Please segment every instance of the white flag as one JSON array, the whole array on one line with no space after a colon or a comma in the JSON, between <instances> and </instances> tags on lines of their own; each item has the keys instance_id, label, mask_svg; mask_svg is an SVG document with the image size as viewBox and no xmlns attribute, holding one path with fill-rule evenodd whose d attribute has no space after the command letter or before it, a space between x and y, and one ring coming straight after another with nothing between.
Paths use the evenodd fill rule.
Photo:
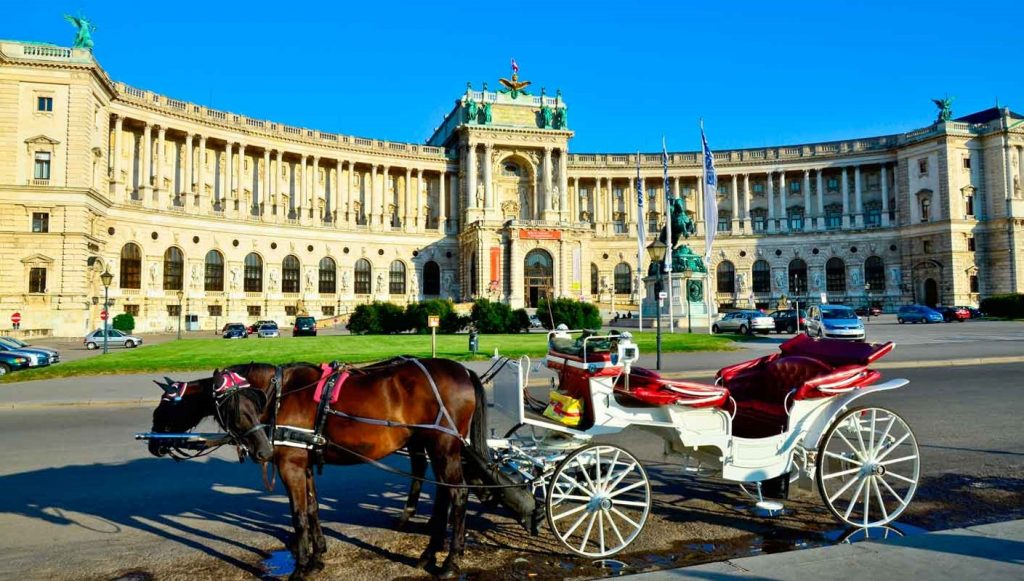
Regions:
<instances>
[{"instance_id":1,"label":"white flag","mask_svg":"<svg viewBox=\"0 0 1024 581\"><path fill-rule=\"evenodd\" d=\"M701 131L703 158L704 159L703 168L704 215L706 244L704 257L705 267L709 267L711 257L713 241L717 232L718 220L717 194L718 187L713 155L708 145L701 121Z\"/></svg>"}]
</instances>

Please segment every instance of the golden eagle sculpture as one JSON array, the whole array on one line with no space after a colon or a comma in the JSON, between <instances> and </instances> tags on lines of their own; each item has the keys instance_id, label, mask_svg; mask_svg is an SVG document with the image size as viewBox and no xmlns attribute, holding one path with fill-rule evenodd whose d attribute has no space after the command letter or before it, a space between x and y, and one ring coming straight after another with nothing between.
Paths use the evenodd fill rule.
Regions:
<instances>
[{"instance_id":1,"label":"golden eagle sculpture","mask_svg":"<svg viewBox=\"0 0 1024 581\"><path fill-rule=\"evenodd\" d=\"M524 89L532 83L531 81L518 81L518 70L519 68L513 57L511 62L512 70L511 80L500 77L499 81L507 90L501 92L508 93L514 99L520 95L518 94L529 95Z\"/></svg>"}]
</instances>

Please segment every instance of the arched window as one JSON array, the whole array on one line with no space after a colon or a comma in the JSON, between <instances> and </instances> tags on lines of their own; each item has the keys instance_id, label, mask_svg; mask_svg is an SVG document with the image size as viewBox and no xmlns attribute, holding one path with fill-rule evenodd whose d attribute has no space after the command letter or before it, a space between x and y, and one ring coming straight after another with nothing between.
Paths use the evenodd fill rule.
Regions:
<instances>
[{"instance_id":1,"label":"arched window","mask_svg":"<svg viewBox=\"0 0 1024 581\"><path fill-rule=\"evenodd\" d=\"M245 257L244 266L244 283L243 287L245 292L263 292L263 262L261 257L255 253L250 253Z\"/></svg>"},{"instance_id":2,"label":"arched window","mask_svg":"<svg viewBox=\"0 0 1024 581\"><path fill-rule=\"evenodd\" d=\"M630 266L627 263L624 262L617 264L614 270L614 288L616 294L630 294L632 285L631 278L632 274Z\"/></svg>"},{"instance_id":3,"label":"arched window","mask_svg":"<svg viewBox=\"0 0 1024 581\"><path fill-rule=\"evenodd\" d=\"M211 292L222 292L224 287L224 264L223 257L219 251L210 249L205 258L204 290Z\"/></svg>"},{"instance_id":4,"label":"arched window","mask_svg":"<svg viewBox=\"0 0 1024 581\"><path fill-rule=\"evenodd\" d=\"M801 295L807 293L807 266L805 261L801 259L795 259L790 262L788 270L790 289L790 295Z\"/></svg>"},{"instance_id":5,"label":"arched window","mask_svg":"<svg viewBox=\"0 0 1024 581\"><path fill-rule=\"evenodd\" d=\"M826 291L841 293L846 292L846 266L843 260L837 257L831 257L826 264Z\"/></svg>"},{"instance_id":6,"label":"arched window","mask_svg":"<svg viewBox=\"0 0 1024 581\"><path fill-rule=\"evenodd\" d=\"M885 268L883 259L877 256L872 256L867 258L864 265L865 277L865 281L871 291L882 291L886 289Z\"/></svg>"},{"instance_id":7,"label":"arched window","mask_svg":"<svg viewBox=\"0 0 1024 581\"><path fill-rule=\"evenodd\" d=\"M770 267L767 261L763 260L758 260L753 264L752 271L752 289L754 293L771 293L770 271Z\"/></svg>"},{"instance_id":8,"label":"arched window","mask_svg":"<svg viewBox=\"0 0 1024 581\"><path fill-rule=\"evenodd\" d=\"M441 278L439 265L433 261L429 261L424 265L423 274L423 295L435 296L441 294Z\"/></svg>"},{"instance_id":9,"label":"arched window","mask_svg":"<svg viewBox=\"0 0 1024 581\"><path fill-rule=\"evenodd\" d=\"M371 290L371 276L372 268L370 262L365 259L360 259L355 263L354 272L354 290L355 294L370 294Z\"/></svg>"},{"instance_id":10,"label":"arched window","mask_svg":"<svg viewBox=\"0 0 1024 581\"><path fill-rule=\"evenodd\" d=\"M319 263L318 292L322 294L332 294L336 293L336 263L331 257L324 257Z\"/></svg>"},{"instance_id":11,"label":"arched window","mask_svg":"<svg viewBox=\"0 0 1024 581\"><path fill-rule=\"evenodd\" d=\"M170 247L165 251L163 263L163 290L183 290L183 272L184 266L183 255L180 249L176 247Z\"/></svg>"},{"instance_id":12,"label":"arched window","mask_svg":"<svg viewBox=\"0 0 1024 581\"><path fill-rule=\"evenodd\" d=\"M597 265L591 262L590 269L590 294L595 296L599 294L599 271Z\"/></svg>"},{"instance_id":13,"label":"arched window","mask_svg":"<svg viewBox=\"0 0 1024 581\"><path fill-rule=\"evenodd\" d=\"M289 255L283 260L282 267L282 286L281 291L284 293L298 293L300 288L300 273L301 267L298 258L293 255Z\"/></svg>"},{"instance_id":14,"label":"arched window","mask_svg":"<svg viewBox=\"0 0 1024 581\"><path fill-rule=\"evenodd\" d=\"M389 294L396 295L402 295L406 293L406 266L401 260L394 260L391 264L389 270Z\"/></svg>"},{"instance_id":15,"label":"arched window","mask_svg":"<svg viewBox=\"0 0 1024 581\"><path fill-rule=\"evenodd\" d=\"M138 245L131 243L127 243L122 249L120 259L120 273L119 286L123 289L141 289L141 251Z\"/></svg>"},{"instance_id":16,"label":"arched window","mask_svg":"<svg viewBox=\"0 0 1024 581\"><path fill-rule=\"evenodd\" d=\"M717 268L717 292L722 293L735 294L735 268L732 262L726 260L721 262Z\"/></svg>"}]
</instances>

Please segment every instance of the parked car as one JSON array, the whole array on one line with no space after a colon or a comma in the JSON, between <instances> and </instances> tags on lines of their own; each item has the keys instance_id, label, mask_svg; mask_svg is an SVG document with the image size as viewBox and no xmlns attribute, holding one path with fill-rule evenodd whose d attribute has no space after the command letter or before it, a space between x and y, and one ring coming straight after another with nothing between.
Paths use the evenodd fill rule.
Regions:
<instances>
[{"instance_id":1,"label":"parked car","mask_svg":"<svg viewBox=\"0 0 1024 581\"><path fill-rule=\"evenodd\" d=\"M143 338L128 334L116 329L109 329L107 335L107 342L109 347L119 347L132 348L143 345ZM104 342L104 329L100 328L86 335L83 342L86 348L92 350L102 347Z\"/></svg>"},{"instance_id":2,"label":"parked car","mask_svg":"<svg viewBox=\"0 0 1024 581\"><path fill-rule=\"evenodd\" d=\"M863 306L855 308L855 313L859 316L879 316L882 314L882 310L880 307L873 305L869 306Z\"/></svg>"},{"instance_id":3,"label":"parked car","mask_svg":"<svg viewBox=\"0 0 1024 581\"><path fill-rule=\"evenodd\" d=\"M734 331L742 334L755 333L767 334L775 329L775 320L759 311L751 310L744 310L742 311L737 311L726 314L712 326L712 332L714 333Z\"/></svg>"},{"instance_id":4,"label":"parked car","mask_svg":"<svg viewBox=\"0 0 1024 581\"><path fill-rule=\"evenodd\" d=\"M771 312L768 316L773 319L775 325L774 330L779 333L793 333L797 332L798 328L802 329L805 325L805 319L808 312L804 309L800 309L799 320L799 326L798 324L795 309L784 309Z\"/></svg>"},{"instance_id":5,"label":"parked car","mask_svg":"<svg viewBox=\"0 0 1024 581\"><path fill-rule=\"evenodd\" d=\"M25 346L21 346L5 337L0 338L0 351L11 352L20 355L26 356L30 358L31 366L42 366L51 364L56 362L51 355L54 351L47 349L36 348Z\"/></svg>"},{"instance_id":6,"label":"parked car","mask_svg":"<svg viewBox=\"0 0 1024 581\"><path fill-rule=\"evenodd\" d=\"M54 349L46 347L31 345L15 337L0 337L0 345L8 345L12 348L21 349L29 349L46 353L49 357L51 365L52 364L60 362L61 358L60 353Z\"/></svg>"},{"instance_id":7,"label":"parked car","mask_svg":"<svg viewBox=\"0 0 1024 581\"><path fill-rule=\"evenodd\" d=\"M971 318L970 313L965 307L941 306L935 309L942 315L945 322L950 322L954 321L963 322L966 320Z\"/></svg>"},{"instance_id":8,"label":"parked car","mask_svg":"<svg viewBox=\"0 0 1024 581\"><path fill-rule=\"evenodd\" d=\"M257 334L257 338L264 338L279 337L280 335L278 326L275 322L269 321L271 322L265 322L259 326L256 332Z\"/></svg>"},{"instance_id":9,"label":"parked car","mask_svg":"<svg viewBox=\"0 0 1024 581\"><path fill-rule=\"evenodd\" d=\"M265 324L273 324L276 328L276 322L271 320L260 320L247 327L247 333L251 335L252 334L257 333L260 327Z\"/></svg>"},{"instance_id":10,"label":"parked car","mask_svg":"<svg viewBox=\"0 0 1024 581\"><path fill-rule=\"evenodd\" d=\"M222 337L226 339L244 339L248 337L248 333L244 324L240 323L230 323L225 325Z\"/></svg>"},{"instance_id":11,"label":"parked car","mask_svg":"<svg viewBox=\"0 0 1024 581\"><path fill-rule=\"evenodd\" d=\"M535 329L543 328L543 324L539 318L535 315L531 315L529 318L530 328Z\"/></svg>"},{"instance_id":12,"label":"parked car","mask_svg":"<svg viewBox=\"0 0 1024 581\"><path fill-rule=\"evenodd\" d=\"M969 314L971 319L976 319L984 317L984 314L978 309L974 307L966 306L959 306L955 308L961 308L967 310Z\"/></svg>"},{"instance_id":13,"label":"parked car","mask_svg":"<svg viewBox=\"0 0 1024 581\"><path fill-rule=\"evenodd\" d=\"M314 317L310 316L300 316L297 317L293 326L293 337L302 336L316 336L317 332L316 321Z\"/></svg>"},{"instance_id":14,"label":"parked car","mask_svg":"<svg viewBox=\"0 0 1024 581\"><path fill-rule=\"evenodd\" d=\"M906 305L899 308L897 315L897 320L899 324L908 323L916 323L920 322L927 323L941 322L944 320L942 314L928 307L921 305Z\"/></svg>"},{"instance_id":15,"label":"parked car","mask_svg":"<svg viewBox=\"0 0 1024 581\"><path fill-rule=\"evenodd\" d=\"M866 334L863 322L857 315L853 308L847 306L822 304L810 308L805 322L807 335L820 338L843 339L861 341L866 340Z\"/></svg>"},{"instance_id":16,"label":"parked car","mask_svg":"<svg viewBox=\"0 0 1024 581\"><path fill-rule=\"evenodd\" d=\"M8 352L0 352L0 376L4 376L11 372L21 370L29 367L29 359L24 356L18 355Z\"/></svg>"}]
</instances>

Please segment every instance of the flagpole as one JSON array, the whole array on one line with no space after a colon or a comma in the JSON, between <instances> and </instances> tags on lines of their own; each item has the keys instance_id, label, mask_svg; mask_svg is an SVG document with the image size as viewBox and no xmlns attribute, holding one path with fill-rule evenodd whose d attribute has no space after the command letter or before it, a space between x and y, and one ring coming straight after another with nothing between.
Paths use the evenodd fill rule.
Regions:
<instances>
[{"instance_id":1,"label":"flagpole","mask_svg":"<svg viewBox=\"0 0 1024 581\"><path fill-rule=\"evenodd\" d=\"M668 246L664 259L664 268L667 275L668 284L669 318L669 332L674 333L675 324L674 321L674 305L672 271L672 256L674 249L672 242L672 220L671 211L672 207L670 187L668 175L668 160L666 143L663 135L663 174L665 199L667 238L666 242Z\"/></svg>"},{"instance_id":2,"label":"flagpole","mask_svg":"<svg viewBox=\"0 0 1024 581\"><path fill-rule=\"evenodd\" d=\"M637 269L638 273L637 279L642 283L643 279L641 275L643 271L642 267L645 248L645 232L643 206L643 190L640 179L640 169L639 162L641 153L637 150L637 175L635 184L635 188L637 197L638 211L637 231L638 239ZM642 285L638 285L637 291L639 303L639 316L638 331L643 331L643 298Z\"/></svg>"}]
</instances>

